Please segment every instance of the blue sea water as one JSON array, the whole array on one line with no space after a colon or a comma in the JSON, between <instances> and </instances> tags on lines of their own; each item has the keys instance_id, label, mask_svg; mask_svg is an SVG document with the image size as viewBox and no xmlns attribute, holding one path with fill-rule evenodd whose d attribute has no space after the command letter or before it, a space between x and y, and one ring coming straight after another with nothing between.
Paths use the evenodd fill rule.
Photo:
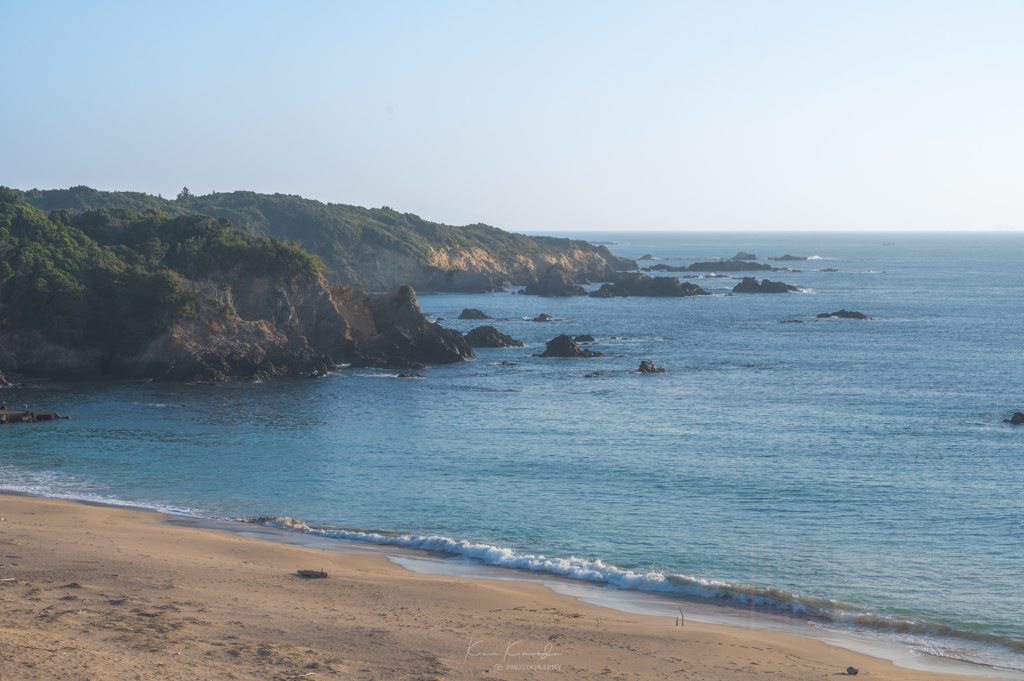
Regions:
<instances>
[{"instance_id":1,"label":"blue sea water","mask_svg":"<svg viewBox=\"0 0 1024 681\"><path fill-rule=\"evenodd\" d=\"M763 256L815 256L810 260L773 264L803 271L766 274L803 289L796 294L728 296L735 279L693 279L714 296L676 299L547 299L518 295L419 295L423 312L464 333L482 323L456 320L463 307L479 308L501 321L487 322L527 344L524 348L478 350L476 361L424 370L425 379L400 379L384 370L345 369L324 378L203 386L130 382L53 385L54 390L4 389L2 399L73 415L69 422L0 428L0 488L46 495L129 503L213 518L288 517L292 528L338 538L444 551L456 559L559 574L623 589L672 593L778 613L896 641L935 654L1024 670L1024 431L1002 421L1024 407L1022 357L1024 236L1016 234L573 233L633 259L648 252L671 266L730 256L741 250ZM591 333L605 359L543 359L536 356L550 337ZM864 312L876 321L815 318L842 308ZM667 368L665 375L634 374L643 358ZM528 321L542 311L556 317L550 324Z\"/></svg>"}]
</instances>

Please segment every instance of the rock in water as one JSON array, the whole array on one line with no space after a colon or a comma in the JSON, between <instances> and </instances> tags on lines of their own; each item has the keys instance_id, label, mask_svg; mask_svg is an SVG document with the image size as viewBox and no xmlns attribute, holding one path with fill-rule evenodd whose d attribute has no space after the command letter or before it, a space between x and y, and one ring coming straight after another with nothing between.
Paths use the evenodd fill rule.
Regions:
<instances>
[{"instance_id":1,"label":"rock in water","mask_svg":"<svg viewBox=\"0 0 1024 681\"><path fill-rule=\"evenodd\" d=\"M552 267L535 283L530 284L519 293L526 295L535 295L543 297L569 297L586 295L586 291L575 283L569 273L557 265Z\"/></svg>"},{"instance_id":2,"label":"rock in water","mask_svg":"<svg viewBox=\"0 0 1024 681\"><path fill-rule=\"evenodd\" d=\"M467 333L465 337L469 345L474 348L489 348L522 347L524 343L500 332L494 326L482 326L474 329Z\"/></svg>"},{"instance_id":3,"label":"rock in water","mask_svg":"<svg viewBox=\"0 0 1024 681\"><path fill-rule=\"evenodd\" d=\"M851 666L846 669L848 675L857 675L859 672L859 670Z\"/></svg>"},{"instance_id":4,"label":"rock in water","mask_svg":"<svg viewBox=\"0 0 1024 681\"><path fill-rule=\"evenodd\" d=\"M758 256L752 254L741 251L731 258L731 260L747 261L748 260L759 260Z\"/></svg>"},{"instance_id":5,"label":"rock in water","mask_svg":"<svg viewBox=\"0 0 1024 681\"><path fill-rule=\"evenodd\" d=\"M623 297L685 297L705 295L711 295L706 291L693 283L681 283L677 277L653 277L642 274L636 273L620 275L620 279L613 284L603 284L599 290L590 293L590 297L600 298Z\"/></svg>"},{"instance_id":6,"label":"rock in water","mask_svg":"<svg viewBox=\"0 0 1024 681\"><path fill-rule=\"evenodd\" d=\"M1004 419L1004 422L1010 423L1012 425L1019 425L1024 423L1024 413L1020 412L1015 412L1010 419Z\"/></svg>"},{"instance_id":7,"label":"rock in water","mask_svg":"<svg viewBox=\"0 0 1024 681\"><path fill-rule=\"evenodd\" d=\"M541 313L535 318L531 321L538 322L549 322L553 320L552 316L545 313Z\"/></svg>"},{"instance_id":8,"label":"rock in water","mask_svg":"<svg viewBox=\"0 0 1024 681\"><path fill-rule=\"evenodd\" d=\"M656 366L652 362L644 360L646 361L641 361L640 365L636 373L646 374L657 373L665 373L666 370L664 368Z\"/></svg>"},{"instance_id":9,"label":"rock in water","mask_svg":"<svg viewBox=\"0 0 1024 681\"><path fill-rule=\"evenodd\" d=\"M644 255L637 259L640 260L654 260L656 259L653 255L649 254Z\"/></svg>"},{"instance_id":10,"label":"rock in water","mask_svg":"<svg viewBox=\"0 0 1024 681\"><path fill-rule=\"evenodd\" d=\"M840 318L864 320L872 320L874 319L859 312L843 310L831 313L822 313L817 315L817 318L821 319L830 318Z\"/></svg>"},{"instance_id":11,"label":"rock in water","mask_svg":"<svg viewBox=\"0 0 1024 681\"><path fill-rule=\"evenodd\" d=\"M804 261L809 259L807 257L793 256L788 254L783 256L774 258L768 258L768 260L777 261Z\"/></svg>"},{"instance_id":12,"label":"rock in water","mask_svg":"<svg viewBox=\"0 0 1024 681\"><path fill-rule=\"evenodd\" d=\"M771 265L739 260L730 260L726 261L722 261L702 262L694 263L687 267L687 271L733 272L761 270L770 271L774 269Z\"/></svg>"},{"instance_id":13,"label":"rock in water","mask_svg":"<svg viewBox=\"0 0 1024 681\"><path fill-rule=\"evenodd\" d=\"M576 336L574 340L577 342L594 342L596 339L592 335L586 334Z\"/></svg>"},{"instance_id":14,"label":"rock in water","mask_svg":"<svg viewBox=\"0 0 1024 681\"><path fill-rule=\"evenodd\" d=\"M564 334L555 338L548 342L545 352L538 356L548 358L581 358L604 357L604 354L592 351L588 349L581 349L574 340L569 336Z\"/></svg>"},{"instance_id":15,"label":"rock in water","mask_svg":"<svg viewBox=\"0 0 1024 681\"><path fill-rule=\"evenodd\" d=\"M760 283L755 277L744 277L742 281L732 289L734 293L779 293L796 292L799 290L797 286L786 284L782 282L773 282L767 279Z\"/></svg>"},{"instance_id":16,"label":"rock in water","mask_svg":"<svg viewBox=\"0 0 1024 681\"><path fill-rule=\"evenodd\" d=\"M492 319L492 317L477 309L468 308L463 310L458 319L471 320L481 320Z\"/></svg>"},{"instance_id":17,"label":"rock in water","mask_svg":"<svg viewBox=\"0 0 1024 681\"><path fill-rule=\"evenodd\" d=\"M5 378L1 370L0 372L0 386L7 386L11 384L5 379Z\"/></svg>"}]
</instances>

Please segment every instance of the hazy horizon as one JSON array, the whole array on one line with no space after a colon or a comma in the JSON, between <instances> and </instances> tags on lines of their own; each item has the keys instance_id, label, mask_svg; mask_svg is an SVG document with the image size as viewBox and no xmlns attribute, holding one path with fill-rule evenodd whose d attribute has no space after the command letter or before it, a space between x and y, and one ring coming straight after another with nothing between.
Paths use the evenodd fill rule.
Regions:
<instances>
[{"instance_id":1,"label":"hazy horizon","mask_svg":"<svg viewBox=\"0 0 1024 681\"><path fill-rule=\"evenodd\" d=\"M15 94L0 113L0 183L27 191L84 185L107 191L139 191L173 198L184 185L197 195L232 190L295 194L325 202L393 208L447 224L483 223L521 233L655 231L1008 231L1024 227L1021 47L1017 35L1024 7L1011 1L964 6L948 3L863 3L843 5L733 3L709 8L693 3L597 4L397 4L373 7L310 3L284 9L269 4L81 5L54 2L7 7L12 33L0 47Z\"/></svg>"}]
</instances>

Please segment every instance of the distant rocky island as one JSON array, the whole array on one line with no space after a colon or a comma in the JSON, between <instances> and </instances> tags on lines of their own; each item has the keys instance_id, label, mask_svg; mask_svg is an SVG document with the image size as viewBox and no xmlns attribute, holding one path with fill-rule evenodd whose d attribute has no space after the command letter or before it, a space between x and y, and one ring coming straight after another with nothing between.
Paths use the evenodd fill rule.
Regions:
<instances>
[{"instance_id":1,"label":"distant rocky island","mask_svg":"<svg viewBox=\"0 0 1024 681\"><path fill-rule=\"evenodd\" d=\"M295 243L324 262L324 279L332 285L366 286L369 292L392 291L404 283L421 292L487 292L533 284L555 264L577 281L613 281L616 271L636 270L636 262L613 255L604 245L595 245L586 241L510 233L484 224L461 226L444 225L386 207L371 209L348 205L325 203L292 195L255 193L243 191L196 196L184 189L175 200L138 192L104 192L81 186L67 189L15 192L20 200L47 213L61 210L79 213L101 210L113 215L120 209L142 214L155 210L172 218L200 214L230 221L236 229L254 236L280 239L282 243Z\"/></svg>"}]
</instances>

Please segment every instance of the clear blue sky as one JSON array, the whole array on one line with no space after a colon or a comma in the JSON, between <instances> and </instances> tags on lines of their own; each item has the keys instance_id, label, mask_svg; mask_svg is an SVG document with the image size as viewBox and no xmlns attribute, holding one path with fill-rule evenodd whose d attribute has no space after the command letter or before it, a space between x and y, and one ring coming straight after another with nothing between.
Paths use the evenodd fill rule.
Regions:
<instances>
[{"instance_id":1,"label":"clear blue sky","mask_svg":"<svg viewBox=\"0 0 1024 681\"><path fill-rule=\"evenodd\" d=\"M174 194L185 184L196 194L240 189L298 194L325 201L394 208L452 224L484 222L514 231L621 230L748 230L973 229L1024 228L1024 2L1002 2L501 2L265 3L253 2L0 2L0 59L6 79L0 111L0 183L22 189L88 185L99 189Z\"/></svg>"}]
</instances>

